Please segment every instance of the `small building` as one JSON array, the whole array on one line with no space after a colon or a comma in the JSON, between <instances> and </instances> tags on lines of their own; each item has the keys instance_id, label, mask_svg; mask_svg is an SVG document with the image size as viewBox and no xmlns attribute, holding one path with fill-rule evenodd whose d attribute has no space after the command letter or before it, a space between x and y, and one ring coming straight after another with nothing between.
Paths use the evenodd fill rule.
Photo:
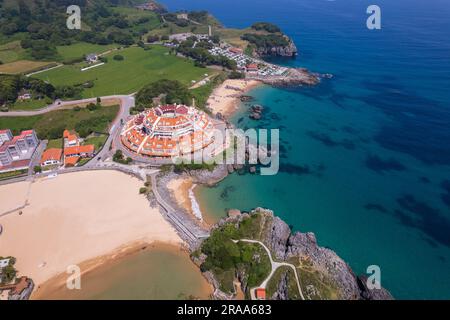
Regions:
<instances>
[{"instance_id":1,"label":"small building","mask_svg":"<svg viewBox=\"0 0 450 320\"><path fill-rule=\"evenodd\" d=\"M189 20L188 15L187 13L180 13L178 14L177 15L177 19L184 20Z\"/></svg>"},{"instance_id":2,"label":"small building","mask_svg":"<svg viewBox=\"0 0 450 320\"><path fill-rule=\"evenodd\" d=\"M98 55L94 53L93 53L86 55L86 61L89 63L96 63L98 60Z\"/></svg>"},{"instance_id":3,"label":"small building","mask_svg":"<svg viewBox=\"0 0 450 320\"><path fill-rule=\"evenodd\" d=\"M242 54L243 52L244 51L240 48L234 47L232 47L228 49L228 51L234 54Z\"/></svg>"},{"instance_id":4,"label":"small building","mask_svg":"<svg viewBox=\"0 0 450 320\"><path fill-rule=\"evenodd\" d=\"M83 145L85 146L80 146L68 147L64 149L64 154L65 158L74 157L80 157L82 158L93 157L95 149L94 145Z\"/></svg>"},{"instance_id":5,"label":"small building","mask_svg":"<svg viewBox=\"0 0 450 320\"><path fill-rule=\"evenodd\" d=\"M266 290L263 288L257 288L255 291L255 295L257 300L266 300Z\"/></svg>"},{"instance_id":6,"label":"small building","mask_svg":"<svg viewBox=\"0 0 450 320\"><path fill-rule=\"evenodd\" d=\"M78 135L72 134L68 136L67 141L67 145L70 146L78 146L79 144L79 140L77 136Z\"/></svg>"},{"instance_id":7,"label":"small building","mask_svg":"<svg viewBox=\"0 0 450 320\"><path fill-rule=\"evenodd\" d=\"M29 93L24 93L20 95L19 94L18 99L19 101L30 100L32 97L33 96Z\"/></svg>"},{"instance_id":8,"label":"small building","mask_svg":"<svg viewBox=\"0 0 450 320\"><path fill-rule=\"evenodd\" d=\"M51 148L44 151L41 158L41 166L58 165L62 164L61 163L63 150L59 148Z\"/></svg>"},{"instance_id":9,"label":"small building","mask_svg":"<svg viewBox=\"0 0 450 320\"><path fill-rule=\"evenodd\" d=\"M63 131L64 146L65 148L69 147L78 146L80 145L80 142L78 137L76 133L71 133L67 129Z\"/></svg>"},{"instance_id":10,"label":"small building","mask_svg":"<svg viewBox=\"0 0 450 320\"><path fill-rule=\"evenodd\" d=\"M253 63L249 64L246 67L246 71L249 72L258 72L259 69L257 64Z\"/></svg>"}]
</instances>

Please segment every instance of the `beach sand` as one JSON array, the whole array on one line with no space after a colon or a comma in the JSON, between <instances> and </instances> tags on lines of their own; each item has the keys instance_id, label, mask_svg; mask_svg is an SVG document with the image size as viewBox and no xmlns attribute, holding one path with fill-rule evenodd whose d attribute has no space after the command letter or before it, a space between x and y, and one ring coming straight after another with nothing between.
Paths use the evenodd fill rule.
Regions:
<instances>
[{"instance_id":1,"label":"beach sand","mask_svg":"<svg viewBox=\"0 0 450 320\"><path fill-rule=\"evenodd\" d=\"M0 253L5 256L13 256L17 258L16 266L20 274L31 277L37 286L59 273L66 272L68 266L113 253L122 251L127 247L152 243L157 241L180 246L182 241L170 224L163 219L158 208L151 208L147 199L138 192L143 183L136 178L114 171L92 171L66 174L50 179L39 180L32 184L28 199L29 203L21 215L17 212L1 217L0 222L4 230L0 238ZM0 187L0 203L4 206L3 200L10 198L19 199L18 203L23 202L15 193L18 189L22 198L27 185L13 184ZM4 207L10 207L17 204L11 202Z\"/></svg>"},{"instance_id":2,"label":"beach sand","mask_svg":"<svg viewBox=\"0 0 450 320\"><path fill-rule=\"evenodd\" d=\"M31 183L26 181L0 186L0 216L5 213L18 208L25 205L28 197L28 193Z\"/></svg>"},{"instance_id":3,"label":"beach sand","mask_svg":"<svg viewBox=\"0 0 450 320\"><path fill-rule=\"evenodd\" d=\"M194 211L192 197L197 202L195 195L195 191L196 185L194 185L192 178L188 177L180 177L169 180L167 187L172 193L177 205L185 210L192 215L193 215L194 219L198 219L199 215L201 215L202 219L198 221L205 227L209 227L210 225L206 219L205 221L205 213L200 211L199 207Z\"/></svg>"},{"instance_id":4,"label":"beach sand","mask_svg":"<svg viewBox=\"0 0 450 320\"><path fill-rule=\"evenodd\" d=\"M207 102L208 107L212 110L214 114L219 112L223 115L227 117L231 115L238 110L239 103L239 97L254 88L262 84L260 81L253 80L235 79L230 79L223 82L220 86L215 89L209 98Z\"/></svg>"},{"instance_id":5,"label":"beach sand","mask_svg":"<svg viewBox=\"0 0 450 320\"><path fill-rule=\"evenodd\" d=\"M193 214L191 201L189 197L189 190L193 184L192 179L188 177L181 177L179 178L175 178L170 180L167 186L168 189L172 192L176 202L178 206L184 209L191 214Z\"/></svg>"}]
</instances>

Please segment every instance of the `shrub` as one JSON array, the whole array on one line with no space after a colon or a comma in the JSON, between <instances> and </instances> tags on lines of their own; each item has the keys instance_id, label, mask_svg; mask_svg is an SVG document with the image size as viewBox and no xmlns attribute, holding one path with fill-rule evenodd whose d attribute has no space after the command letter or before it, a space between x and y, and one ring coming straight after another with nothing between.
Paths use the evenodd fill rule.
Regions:
<instances>
[{"instance_id":1,"label":"shrub","mask_svg":"<svg viewBox=\"0 0 450 320\"><path fill-rule=\"evenodd\" d=\"M100 106L98 104L90 103L87 105L87 109L90 111L94 111L100 108Z\"/></svg>"},{"instance_id":2,"label":"shrub","mask_svg":"<svg viewBox=\"0 0 450 320\"><path fill-rule=\"evenodd\" d=\"M148 189L146 187L142 187L139 189L139 193L142 194L143 194L147 193Z\"/></svg>"},{"instance_id":3,"label":"shrub","mask_svg":"<svg viewBox=\"0 0 450 320\"><path fill-rule=\"evenodd\" d=\"M125 58L121 55L115 55L113 58L114 60L119 61L123 61L124 59Z\"/></svg>"}]
</instances>

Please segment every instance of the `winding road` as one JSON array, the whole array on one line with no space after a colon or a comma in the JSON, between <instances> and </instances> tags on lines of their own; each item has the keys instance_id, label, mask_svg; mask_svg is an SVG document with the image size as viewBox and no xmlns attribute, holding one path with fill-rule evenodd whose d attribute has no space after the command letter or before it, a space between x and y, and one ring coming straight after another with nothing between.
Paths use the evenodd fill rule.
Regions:
<instances>
[{"instance_id":1,"label":"winding road","mask_svg":"<svg viewBox=\"0 0 450 320\"><path fill-rule=\"evenodd\" d=\"M253 243L261 245L266 251L270 260L271 264L271 271L267 278L263 281L259 287L250 289L251 300L256 300L255 291L257 288L261 288L265 289L269 281L275 272L278 268L283 266L290 267L294 272L300 296L301 296L302 300L305 300L302 291L300 284L299 279L296 268L293 264L288 263L284 262L277 262L273 260L272 256L270 251L264 243L260 241L247 239L242 239L238 240L231 240L235 243L242 242Z\"/></svg>"}]
</instances>

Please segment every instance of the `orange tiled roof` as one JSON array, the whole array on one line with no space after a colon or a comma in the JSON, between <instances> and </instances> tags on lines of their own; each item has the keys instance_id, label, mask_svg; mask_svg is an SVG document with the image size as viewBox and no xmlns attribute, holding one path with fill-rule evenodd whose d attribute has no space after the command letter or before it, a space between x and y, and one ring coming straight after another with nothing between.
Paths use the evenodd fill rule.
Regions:
<instances>
[{"instance_id":1,"label":"orange tiled roof","mask_svg":"<svg viewBox=\"0 0 450 320\"><path fill-rule=\"evenodd\" d=\"M76 154L88 153L86 154L94 153L95 148L94 145L85 145L83 146L78 146L68 147L64 149L64 155L66 156Z\"/></svg>"},{"instance_id":2,"label":"orange tiled roof","mask_svg":"<svg viewBox=\"0 0 450 320\"><path fill-rule=\"evenodd\" d=\"M66 157L64 162L65 166L74 166L80 159L81 158L76 156L74 157Z\"/></svg>"},{"instance_id":3,"label":"orange tiled roof","mask_svg":"<svg viewBox=\"0 0 450 320\"><path fill-rule=\"evenodd\" d=\"M259 299L266 299L266 292L264 288L257 288L255 291L256 298Z\"/></svg>"},{"instance_id":4,"label":"orange tiled roof","mask_svg":"<svg viewBox=\"0 0 450 320\"><path fill-rule=\"evenodd\" d=\"M67 137L68 141L77 141L78 139L77 135L73 134L69 134Z\"/></svg>"},{"instance_id":5,"label":"orange tiled roof","mask_svg":"<svg viewBox=\"0 0 450 320\"><path fill-rule=\"evenodd\" d=\"M67 130L64 130L63 135L64 138L68 138L70 134L69 130L65 129Z\"/></svg>"},{"instance_id":6,"label":"orange tiled roof","mask_svg":"<svg viewBox=\"0 0 450 320\"><path fill-rule=\"evenodd\" d=\"M58 148L51 148L46 150L45 150L41 158L41 163L52 160L61 160L62 154L62 149Z\"/></svg>"}]
</instances>

